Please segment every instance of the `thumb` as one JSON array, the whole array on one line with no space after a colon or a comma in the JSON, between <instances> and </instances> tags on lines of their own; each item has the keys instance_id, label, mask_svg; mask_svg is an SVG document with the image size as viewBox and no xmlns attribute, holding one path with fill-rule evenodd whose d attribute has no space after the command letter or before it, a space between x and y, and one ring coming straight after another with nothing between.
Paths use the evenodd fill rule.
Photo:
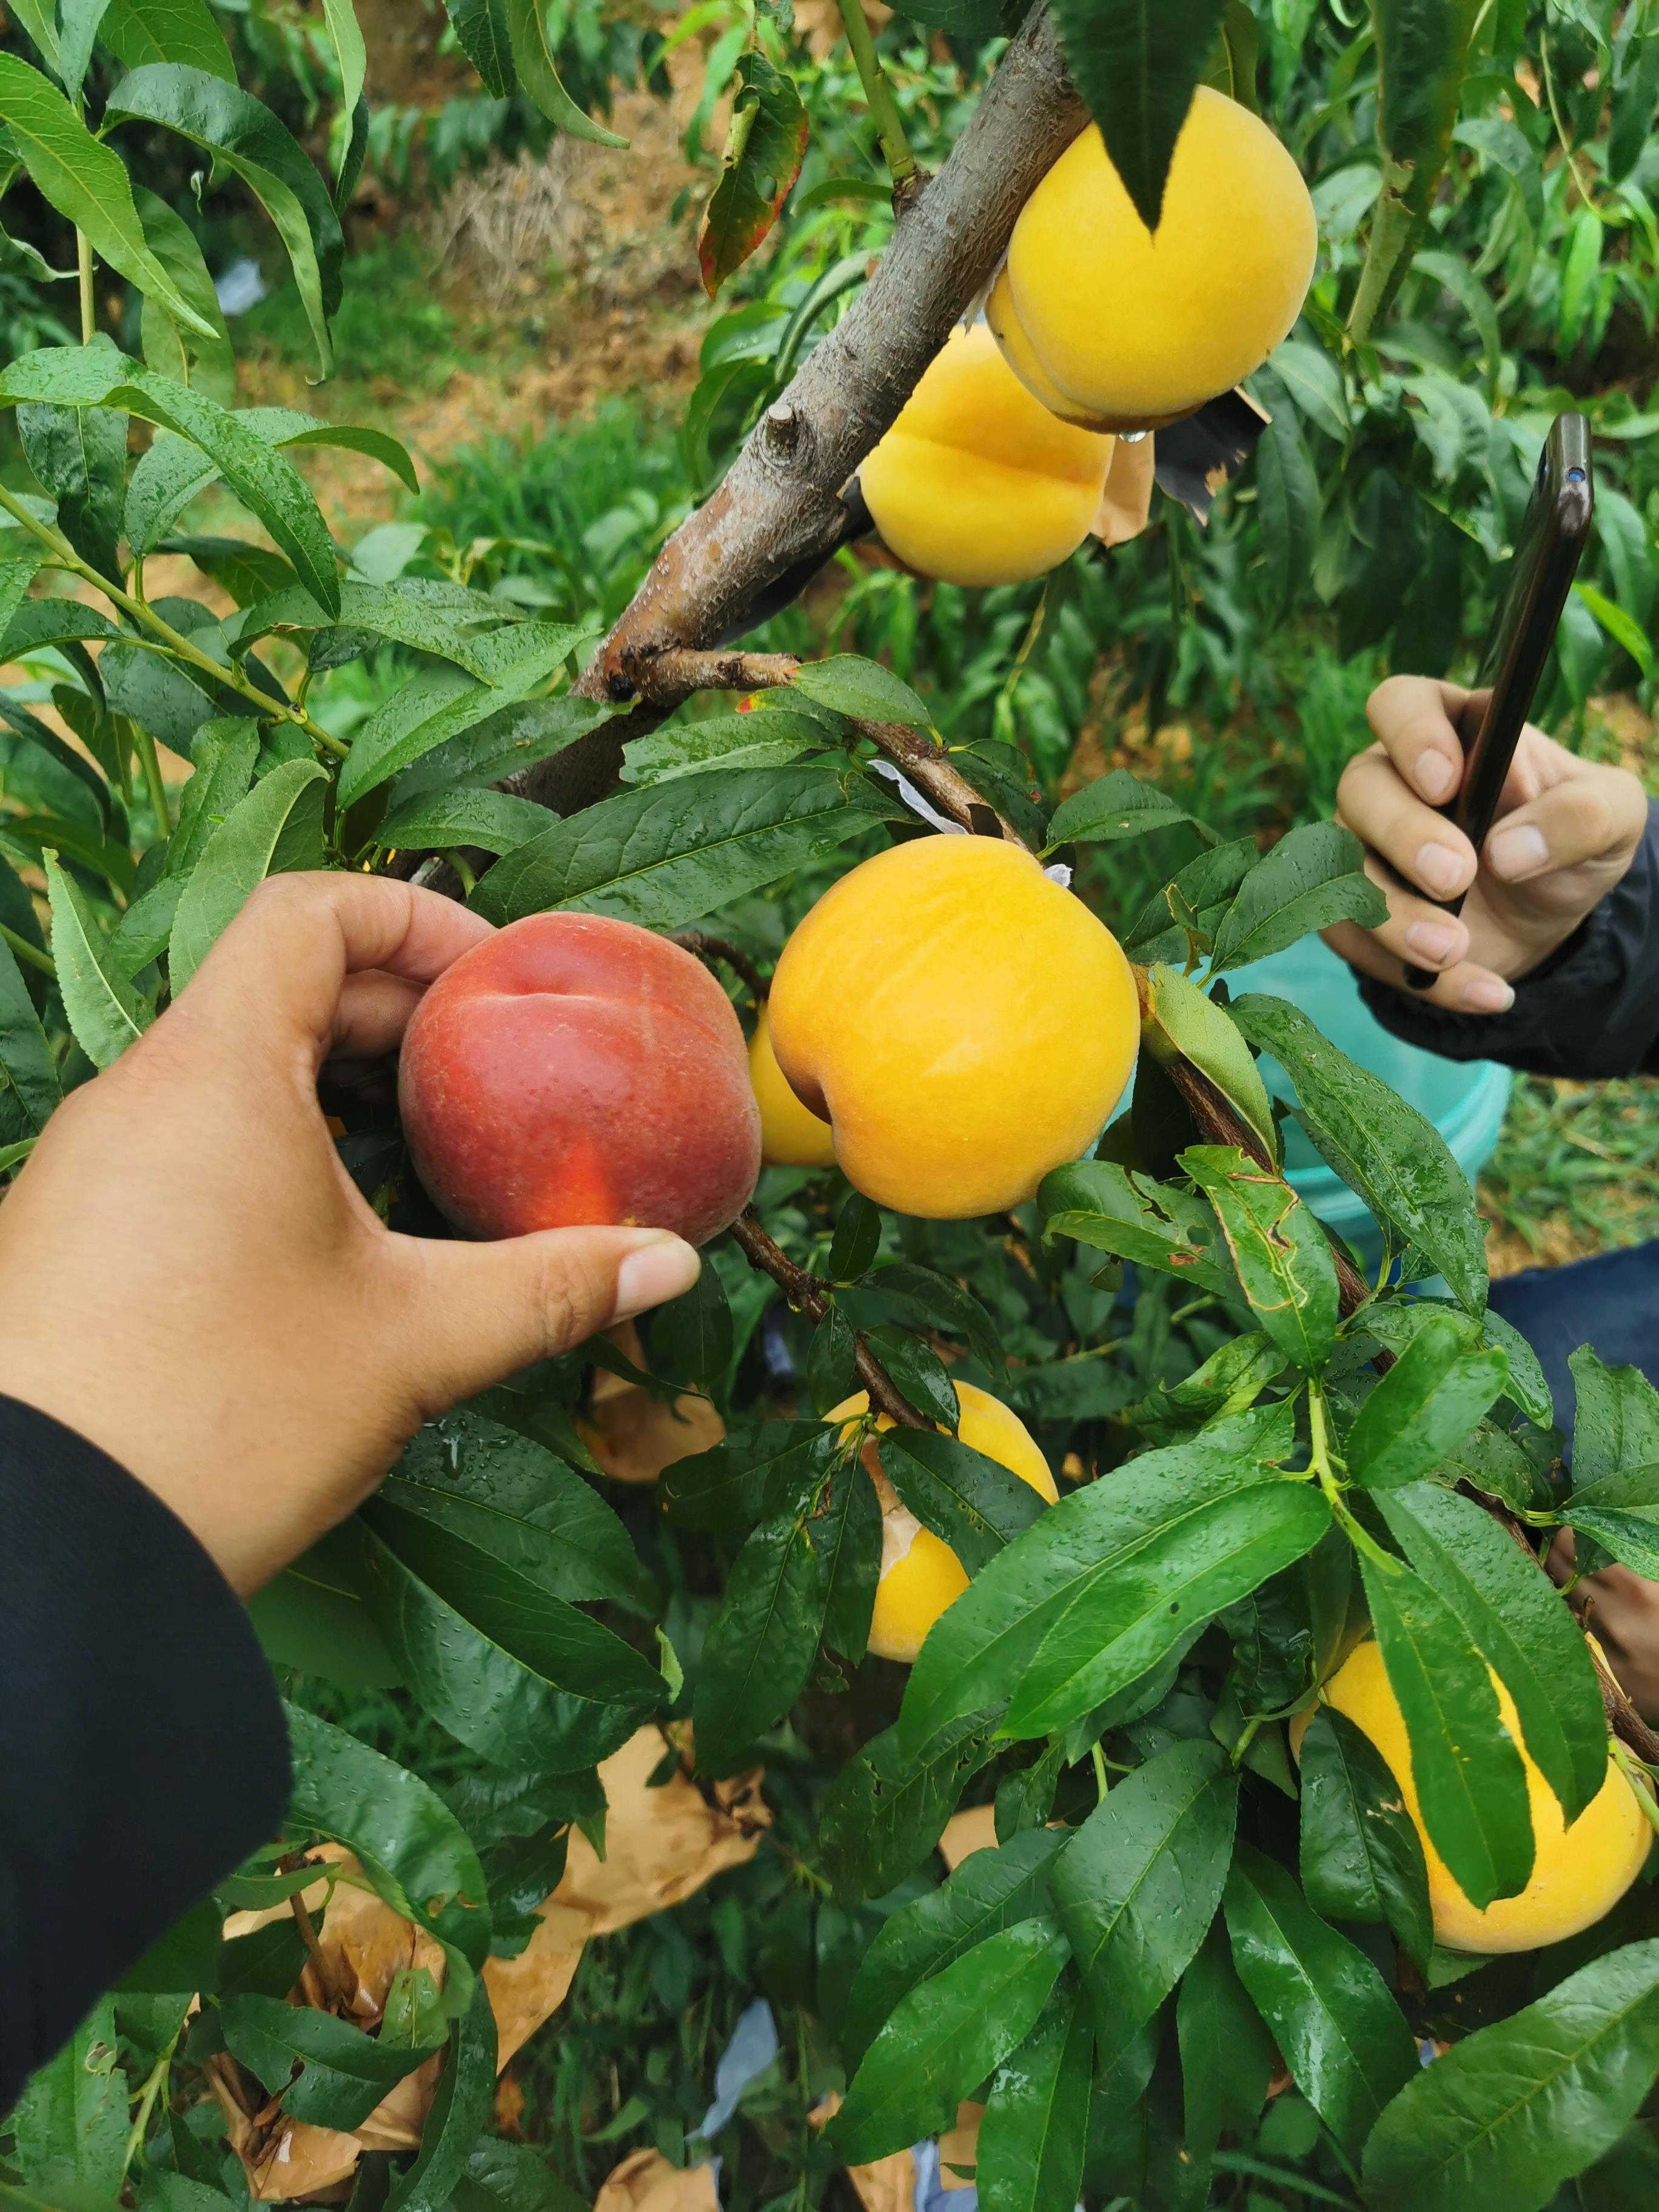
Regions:
<instances>
[{"instance_id":1,"label":"thumb","mask_svg":"<svg viewBox=\"0 0 1659 2212\"><path fill-rule=\"evenodd\" d=\"M683 1294L697 1280L702 1263L695 1248L665 1230L582 1225L482 1243L396 1237L403 1279L394 1292L389 1329L397 1351L394 1363L427 1418L540 1359L567 1352L605 1328Z\"/></svg>"}]
</instances>

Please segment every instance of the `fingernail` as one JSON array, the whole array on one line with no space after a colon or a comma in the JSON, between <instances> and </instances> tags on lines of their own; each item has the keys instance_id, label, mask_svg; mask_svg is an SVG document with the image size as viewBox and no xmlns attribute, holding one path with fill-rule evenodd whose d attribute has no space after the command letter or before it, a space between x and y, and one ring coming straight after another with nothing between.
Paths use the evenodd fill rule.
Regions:
<instances>
[{"instance_id":1,"label":"fingernail","mask_svg":"<svg viewBox=\"0 0 1659 2212\"><path fill-rule=\"evenodd\" d=\"M1456 851L1441 843L1430 841L1420 847L1416 856L1415 871L1418 879L1432 890L1449 895L1462 882L1465 864Z\"/></svg>"},{"instance_id":2,"label":"fingernail","mask_svg":"<svg viewBox=\"0 0 1659 2212\"><path fill-rule=\"evenodd\" d=\"M613 1321L621 1321L664 1304L689 1290L697 1279L701 1270L701 1259L694 1248L669 1231L659 1231L625 1255L617 1268Z\"/></svg>"},{"instance_id":3,"label":"fingernail","mask_svg":"<svg viewBox=\"0 0 1659 2212\"><path fill-rule=\"evenodd\" d=\"M1419 790L1431 799L1439 801L1449 793L1455 780L1455 774L1451 763L1437 750L1428 749L1419 756L1413 766L1413 778Z\"/></svg>"},{"instance_id":4,"label":"fingernail","mask_svg":"<svg viewBox=\"0 0 1659 2212\"><path fill-rule=\"evenodd\" d=\"M1464 932L1452 924L1420 921L1411 924L1405 933L1405 941L1407 946L1426 962L1437 965L1448 959L1462 942Z\"/></svg>"},{"instance_id":5,"label":"fingernail","mask_svg":"<svg viewBox=\"0 0 1659 2212\"><path fill-rule=\"evenodd\" d=\"M1497 874L1510 881L1534 873L1547 865L1548 859L1547 842L1536 826L1522 824L1498 830L1490 839L1487 848L1488 862Z\"/></svg>"},{"instance_id":6,"label":"fingernail","mask_svg":"<svg viewBox=\"0 0 1659 2212\"><path fill-rule=\"evenodd\" d=\"M1516 993L1509 984L1497 978L1475 978L1465 984L1461 991L1461 1004L1466 1011L1477 1013L1497 1014L1507 1012L1514 1004Z\"/></svg>"}]
</instances>

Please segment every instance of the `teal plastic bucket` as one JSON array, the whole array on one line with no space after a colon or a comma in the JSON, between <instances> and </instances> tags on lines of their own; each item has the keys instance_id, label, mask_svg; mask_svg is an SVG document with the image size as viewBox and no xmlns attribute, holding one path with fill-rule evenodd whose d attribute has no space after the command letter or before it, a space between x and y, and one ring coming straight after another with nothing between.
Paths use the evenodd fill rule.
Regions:
<instances>
[{"instance_id":1,"label":"teal plastic bucket","mask_svg":"<svg viewBox=\"0 0 1659 2212\"><path fill-rule=\"evenodd\" d=\"M1237 997L1249 990L1274 995L1296 1005L1348 1057L1379 1077L1435 1126L1472 1183L1493 1152L1508 1104L1512 1079L1510 1071L1492 1062L1454 1062L1399 1041L1381 1025L1364 1005L1353 971L1316 937L1309 937L1289 949L1228 975L1229 990ZM1365 1205L1317 1155L1296 1120L1285 1123L1286 1175L1303 1199L1375 1267L1382 1255L1381 1231ZM1294 1087L1277 1062L1264 1054L1259 1064L1268 1089L1279 1097L1294 1098Z\"/></svg>"}]
</instances>

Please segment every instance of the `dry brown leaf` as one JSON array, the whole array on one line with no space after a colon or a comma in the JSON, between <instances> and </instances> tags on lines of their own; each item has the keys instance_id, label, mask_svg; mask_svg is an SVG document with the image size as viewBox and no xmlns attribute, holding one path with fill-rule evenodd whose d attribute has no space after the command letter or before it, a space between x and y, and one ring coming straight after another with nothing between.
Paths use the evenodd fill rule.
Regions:
<instances>
[{"instance_id":1,"label":"dry brown leaf","mask_svg":"<svg viewBox=\"0 0 1659 2212\"><path fill-rule=\"evenodd\" d=\"M912 2151L908 2148L872 2162L844 2169L866 2212L913 2212L916 2183L915 2164ZM809 2125L822 2129L840 2109L842 2100L838 2093L831 2091L808 2114Z\"/></svg>"},{"instance_id":2,"label":"dry brown leaf","mask_svg":"<svg viewBox=\"0 0 1659 2212\"><path fill-rule=\"evenodd\" d=\"M997 1847L994 1805L987 1804L959 1811L947 1822L938 1847L950 1871L953 1872L962 1862L977 1850Z\"/></svg>"},{"instance_id":3,"label":"dry brown leaf","mask_svg":"<svg viewBox=\"0 0 1659 2212\"><path fill-rule=\"evenodd\" d=\"M522 2087L512 2074L505 2072L499 2080L492 2107L492 2124L498 2133L516 2138L520 2135L520 2122L526 2100Z\"/></svg>"},{"instance_id":4,"label":"dry brown leaf","mask_svg":"<svg viewBox=\"0 0 1659 2212\"><path fill-rule=\"evenodd\" d=\"M975 2186L974 2171L977 2155L977 2136L985 2106L966 2100L958 2105L955 2124L939 2137L940 2186L946 2191L970 2189Z\"/></svg>"},{"instance_id":5,"label":"dry brown leaf","mask_svg":"<svg viewBox=\"0 0 1659 2212\"><path fill-rule=\"evenodd\" d=\"M1091 527L1093 534L1109 548L1137 538L1147 526L1154 482L1154 436L1149 433L1133 443L1119 434L1115 441L1098 507Z\"/></svg>"},{"instance_id":6,"label":"dry brown leaf","mask_svg":"<svg viewBox=\"0 0 1659 2212\"><path fill-rule=\"evenodd\" d=\"M257 2129L234 2093L234 2078L228 2060L209 2059L205 2069L210 2087L226 2117L228 2139L243 2165L251 2197L257 2202L311 2201L341 2186L353 2173L362 2153L356 2137L308 2124L280 2121L273 2133Z\"/></svg>"},{"instance_id":7,"label":"dry brown leaf","mask_svg":"<svg viewBox=\"0 0 1659 2212\"><path fill-rule=\"evenodd\" d=\"M632 2154L617 2166L601 2186L594 2203L593 2212L720 2212L712 2166L705 2163L684 2171L672 2166L659 2150L647 2149Z\"/></svg>"},{"instance_id":8,"label":"dry brown leaf","mask_svg":"<svg viewBox=\"0 0 1659 2212\"><path fill-rule=\"evenodd\" d=\"M381 2101L354 2132L356 2140L365 2150L404 2152L418 2148L423 2128L445 2058L441 2051L394 2084Z\"/></svg>"},{"instance_id":9,"label":"dry brown leaf","mask_svg":"<svg viewBox=\"0 0 1659 2212\"><path fill-rule=\"evenodd\" d=\"M561 1904L555 1894L536 1908L539 1924L523 1951L514 1959L490 1957L481 1970L496 2023L498 2069L507 2064L526 2041L559 2007L568 1990L592 1924L588 1913Z\"/></svg>"},{"instance_id":10,"label":"dry brown leaf","mask_svg":"<svg viewBox=\"0 0 1659 2212\"><path fill-rule=\"evenodd\" d=\"M615 1480L636 1484L654 1482L664 1468L684 1457L708 1450L722 1440L726 1432L720 1415L707 1399L686 1393L669 1402L603 1369L594 1377L589 1417L578 1424L580 1433L604 1471ZM629 1321L608 1333L609 1340L635 1366L645 1368L645 1356L635 1324Z\"/></svg>"},{"instance_id":11,"label":"dry brown leaf","mask_svg":"<svg viewBox=\"0 0 1659 2212\"><path fill-rule=\"evenodd\" d=\"M677 1903L726 1869L747 1863L773 1815L759 1794L760 1769L716 1785L717 1802L711 1806L682 1768L654 1790L648 1779L665 1756L665 1743L659 1730L647 1725L598 1770L606 1794L606 1858L602 1862L579 1831L570 1836L566 1872L551 1901L589 1916L593 1935L608 1934Z\"/></svg>"}]
</instances>

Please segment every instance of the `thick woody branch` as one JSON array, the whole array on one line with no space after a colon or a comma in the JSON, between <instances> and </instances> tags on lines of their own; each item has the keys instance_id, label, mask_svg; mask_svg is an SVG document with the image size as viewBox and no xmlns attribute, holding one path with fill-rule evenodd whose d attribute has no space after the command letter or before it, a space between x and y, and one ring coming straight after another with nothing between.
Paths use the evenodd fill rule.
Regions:
<instances>
[{"instance_id":1,"label":"thick woody branch","mask_svg":"<svg viewBox=\"0 0 1659 2212\"><path fill-rule=\"evenodd\" d=\"M816 1323L822 1322L830 1310L833 1286L795 1264L766 1233L751 1206L732 1224L732 1233L752 1267L769 1276L782 1290L790 1304ZM902 1395L860 1335L855 1340L854 1370L873 1409L899 1425L920 1428L933 1426Z\"/></svg>"},{"instance_id":2,"label":"thick woody branch","mask_svg":"<svg viewBox=\"0 0 1659 2212\"><path fill-rule=\"evenodd\" d=\"M711 648L769 583L798 563L823 558L839 543L847 521L842 489L896 416L927 365L996 270L1019 211L1044 174L1084 127L1086 110L1069 83L1052 17L1040 5L1007 49L966 128L940 171L901 199L892 241L847 314L809 355L780 401L768 410L718 489L672 538L576 688L589 698L647 699L655 715L672 704L674 686L652 682L651 663L678 648ZM608 787L627 731L614 722L515 781L514 787L567 813Z\"/></svg>"}]
</instances>

